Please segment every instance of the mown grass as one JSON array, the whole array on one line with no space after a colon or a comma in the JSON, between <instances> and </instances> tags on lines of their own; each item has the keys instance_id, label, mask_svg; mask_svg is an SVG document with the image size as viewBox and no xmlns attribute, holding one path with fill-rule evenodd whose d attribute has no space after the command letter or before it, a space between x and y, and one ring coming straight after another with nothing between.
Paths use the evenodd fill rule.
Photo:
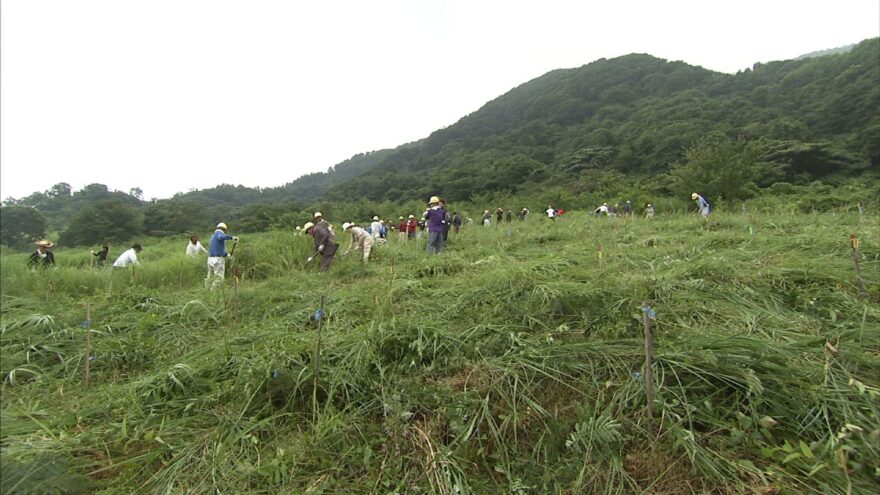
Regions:
<instances>
[{"instance_id":1,"label":"mown grass","mask_svg":"<svg viewBox=\"0 0 880 495\"><path fill-rule=\"evenodd\" d=\"M574 213L555 223L541 218L488 228L472 226L451 237L446 254L427 258L423 241L377 247L367 267L356 256L338 257L327 274L305 263L311 243L289 231L244 236L235 254L242 280L215 293L203 289L204 259L188 260L175 240L156 241L142 251L143 266L133 270L91 269L88 251L59 250L57 269L28 271L20 253L2 259L2 487L4 493L518 493L867 493L880 482L880 308L880 233L876 217L860 224L856 215L845 213L716 215L708 225L688 214L617 222ZM655 309L654 422L646 416L642 304ZM859 233L866 295L858 294L848 239L850 232ZM316 377L317 308L324 299L320 367ZM91 350L86 351L86 310L90 314ZM90 358L90 384L84 382L84 366Z\"/></svg>"}]
</instances>

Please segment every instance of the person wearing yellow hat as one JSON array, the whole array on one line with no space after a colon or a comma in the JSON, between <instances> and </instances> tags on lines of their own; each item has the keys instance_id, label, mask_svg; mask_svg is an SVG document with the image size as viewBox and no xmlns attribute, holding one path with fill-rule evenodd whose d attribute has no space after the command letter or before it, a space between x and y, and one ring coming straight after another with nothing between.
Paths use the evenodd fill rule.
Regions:
<instances>
[{"instance_id":1,"label":"person wearing yellow hat","mask_svg":"<svg viewBox=\"0 0 880 495\"><path fill-rule=\"evenodd\" d=\"M373 237L364 229L352 223L347 222L343 224L343 230L351 234L351 242L349 246L343 254L345 257L353 250L362 250L363 254L363 262L367 264L373 243Z\"/></svg>"},{"instance_id":2,"label":"person wearing yellow hat","mask_svg":"<svg viewBox=\"0 0 880 495\"><path fill-rule=\"evenodd\" d=\"M54 245L53 241L45 240L41 240L34 243L37 247L35 252L31 254L27 261L27 265L30 267L43 266L41 267L55 266L54 254L50 250Z\"/></svg>"},{"instance_id":3,"label":"person wearing yellow hat","mask_svg":"<svg viewBox=\"0 0 880 495\"><path fill-rule=\"evenodd\" d=\"M227 234L228 228L225 223L221 222L217 224L216 229L210 240L208 253L207 266L207 274L205 282L205 286L213 290L222 283L225 277L225 272L226 258L230 257L225 248L225 241L232 240L235 244L239 241L238 237Z\"/></svg>"},{"instance_id":4,"label":"person wearing yellow hat","mask_svg":"<svg viewBox=\"0 0 880 495\"><path fill-rule=\"evenodd\" d=\"M431 196L429 203L429 207L424 214L424 218L426 222L428 232L427 255L438 254L444 250L443 236L446 230L446 211L440 203L440 199L436 196Z\"/></svg>"},{"instance_id":5,"label":"person wearing yellow hat","mask_svg":"<svg viewBox=\"0 0 880 495\"><path fill-rule=\"evenodd\" d=\"M695 200L699 211L703 218L707 221L710 213L710 206L708 202L700 195L694 191L691 196L692 200Z\"/></svg>"}]
</instances>

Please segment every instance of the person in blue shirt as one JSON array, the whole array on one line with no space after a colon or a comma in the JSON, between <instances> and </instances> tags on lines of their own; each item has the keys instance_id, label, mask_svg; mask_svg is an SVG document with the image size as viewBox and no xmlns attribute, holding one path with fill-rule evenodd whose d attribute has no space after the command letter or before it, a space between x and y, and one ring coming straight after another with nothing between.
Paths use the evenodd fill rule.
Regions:
<instances>
[{"instance_id":1,"label":"person in blue shirt","mask_svg":"<svg viewBox=\"0 0 880 495\"><path fill-rule=\"evenodd\" d=\"M220 222L210 240L207 264L207 273L205 285L213 290L223 282L225 275L225 268L226 258L229 256L225 249L225 241L230 240L236 243L240 240L238 237L227 234L228 227L225 223Z\"/></svg>"},{"instance_id":2,"label":"person in blue shirt","mask_svg":"<svg viewBox=\"0 0 880 495\"><path fill-rule=\"evenodd\" d=\"M710 206L708 202L700 195L695 192L691 196L693 200L695 200L700 213L707 222L710 212Z\"/></svg>"}]
</instances>

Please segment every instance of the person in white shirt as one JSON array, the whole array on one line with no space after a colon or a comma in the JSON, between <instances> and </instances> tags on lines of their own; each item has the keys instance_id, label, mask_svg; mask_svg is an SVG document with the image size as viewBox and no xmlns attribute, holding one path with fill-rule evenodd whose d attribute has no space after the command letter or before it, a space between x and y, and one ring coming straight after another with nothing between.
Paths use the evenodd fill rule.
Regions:
<instances>
[{"instance_id":1,"label":"person in white shirt","mask_svg":"<svg viewBox=\"0 0 880 495\"><path fill-rule=\"evenodd\" d=\"M137 255L143 248L140 243L135 243L131 248L123 252L116 260L113 264L114 267L120 267L124 268L130 265L140 265Z\"/></svg>"},{"instance_id":2,"label":"person in white shirt","mask_svg":"<svg viewBox=\"0 0 880 495\"><path fill-rule=\"evenodd\" d=\"M555 220L556 215L556 211L552 206L548 206L548 208L546 211L546 213L549 219L554 220Z\"/></svg>"},{"instance_id":3,"label":"person in white shirt","mask_svg":"<svg viewBox=\"0 0 880 495\"><path fill-rule=\"evenodd\" d=\"M199 254L203 253L207 254L208 252L204 246L200 244L198 236L191 236L190 241L187 245L186 249L186 253L188 256L195 257Z\"/></svg>"},{"instance_id":4,"label":"person in white shirt","mask_svg":"<svg viewBox=\"0 0 880 495\"><path fill-rule=\"evenodd\" d=\"M375 241L380 238L382 226L378 216L374 216L372 221L370 225L370 233Z\"/></svg>"}]
</instances>

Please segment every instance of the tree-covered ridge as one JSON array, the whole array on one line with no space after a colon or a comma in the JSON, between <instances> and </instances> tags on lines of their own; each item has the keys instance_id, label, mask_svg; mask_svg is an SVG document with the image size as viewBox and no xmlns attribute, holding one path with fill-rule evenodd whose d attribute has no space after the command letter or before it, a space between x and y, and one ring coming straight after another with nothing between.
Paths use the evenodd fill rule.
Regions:
<instances>
[{"instance_id":1,"label":"tree-covered ridge","mask_svg":"<svg viewBox=\"0 0 880 495\"><path fill-rule=\"evenodd\" d=\"M294 224L312 207L379 214L384 205L418 202L437 194L452 202L473 201L514 194L521 196L543 191L574 200L586 193L614 194L613 186L624 184L651 197L689 193L684 185L711 178L702 190L711 195L723 177L736 177L740 182L726 189L731 200L780 181L803 185L818 179L831 183L858 176L875 182L880 165L880 39L870 39L843 53L761 64L732 75L641 54L598 60L578 68L555 70L511 90L450 126L436 131L425 139L394 148L356 155L322 173L308 174L280 187L254 188L228 184L179 194L168 200L144 202L137 190L118 192L96 183L74 193L66 183L21 199L7 198L4 205L31 206L45 216L51 233L83 228L93 215L81 214L96 201L115 200L100 211L133 208L141 229L131 234L161 236L202 230L213 222L232 220L249 231ZM746 174L730 169L732 163L742 164ZM78 234L65 237L84 242Z\"/></svg>"},{"instance_id":2,"label":"tree-covered ridge","mask_svg":"<svg viewBox=\"0 0 880 495\"><path fill-rule=\"evenodd\" d=\"M649 175L666 172L683 159L687 148L709 134L774 141L777 152L784 142L792 149L826 149L827 155L845 158L830 161L820 152L806 162L787 167L785 181L804 182L833 175L855 175L880 164L880 58L880 39L863 41L848 53L761 64L732 76L640 54L593 62L580 68L554 71L511 90L448 128L437 131L411 149L395 152L367 174L329 189L329 198L364 196L377 200L419 197L438 192L454 200L466 199L475 192L496 190L515 191L530 186L576 180L586 167ZM404 191L393 184L415 184Z\"/></svg>"}]
</instances>

